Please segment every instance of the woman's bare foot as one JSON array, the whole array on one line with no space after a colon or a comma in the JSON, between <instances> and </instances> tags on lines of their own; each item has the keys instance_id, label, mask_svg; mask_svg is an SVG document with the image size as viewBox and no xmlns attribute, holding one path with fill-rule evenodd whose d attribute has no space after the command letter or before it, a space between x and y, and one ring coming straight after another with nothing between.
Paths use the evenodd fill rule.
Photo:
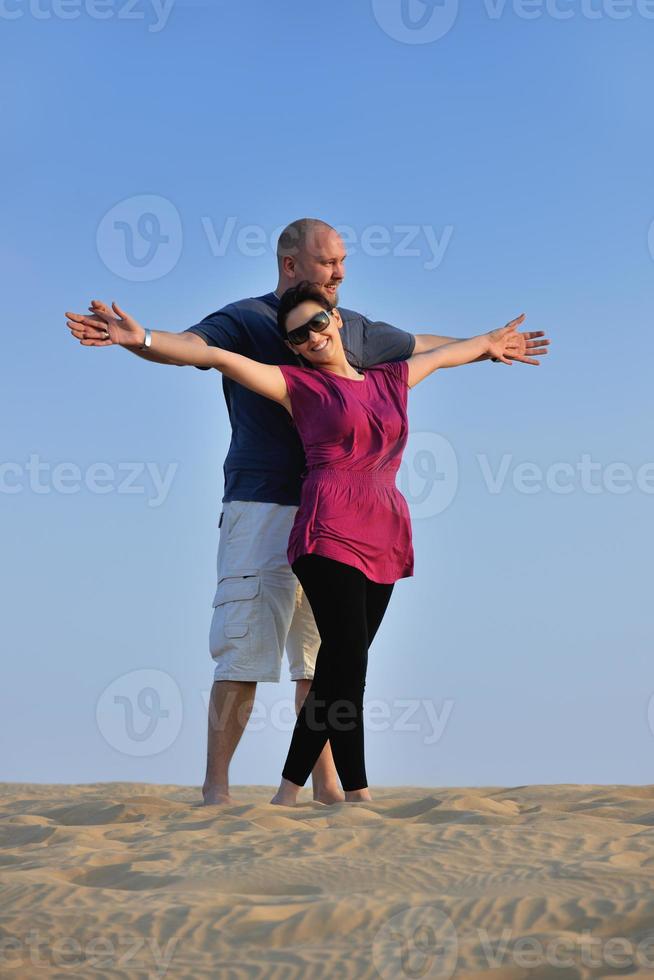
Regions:
<instances>
[{"instance_id":1,"label":"woman's bare foot","mask_svg":"<svg viewBox=\"0 0 654 980\"><path fill-rule=\"evenodd\" d=\"M345 791L345 802L357 802L372 801L372 797L368 788L367 787L353 791Z\"/></svg>"},{"instance_id":2,"label":"woman's bare foot","mask_svg":"<svg viewBox=\"0 0 654 980\"><path fill-rule=\"evenodd\" d=\"M313 800L327 805L344 802L345 797L339 785L333 786L322 786L318 787L314 786L313 793Z\"/></svg>"},{"instance_id":3,"label":"woman's bare foot","mask_svg":"<svg viewBox=\"0 0 654 980\"><path fill-rule=\"evenodd\" d=\"M271 804L280 805L292 806L296 804L298 795L301 787L283 778L282 779L278 791L271 800Z\"/></svg>"}]
</instances>

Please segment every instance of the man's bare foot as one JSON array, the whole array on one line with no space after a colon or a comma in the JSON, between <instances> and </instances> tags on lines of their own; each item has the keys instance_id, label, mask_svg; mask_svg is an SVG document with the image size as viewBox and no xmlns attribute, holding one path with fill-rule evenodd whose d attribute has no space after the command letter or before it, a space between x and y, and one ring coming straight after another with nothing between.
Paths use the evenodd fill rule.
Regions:
<instances>
[{"instance_id":1,"label":"man's bare foot","mask_svg":"<svg viewBox=\"0 0 654 980\"><path fill-rule=\"evenodd\" d=\"M280 805L292 806L296 804L298 795L301 787L283 778L282 779L278 790L271 800L271 804Z\"/></svg>"},{"instance_id":2,"label":"man's bare foot","mask_svg":"<svg viewBox=\"0 0 654 980\"><path fill-rule=\"evenodd\" d=\"M229 805L235 802L230 795L228 787L219 785L215 786L211 786L204 784L202 791L204 805Z\"/></svg>"},{"instance_id":3,"label":"man's bare foot","mask_svg":"<svg viewBox=\"0 0 654 980\"><path fill-rule=\"evenodd\" d=\"M314 787L313 792L313 800L327 805L344 802L345 798L339 786L323 786L322 788Z\"/></svg>"},{"instance_id":4,"label":"man's bare foot","mask_svg":"<svg viewBox=\"0 0 654 980\"><path fill-rule=\"evenodd\" d=\"M345 802L357 802L372 801L372 797L368 788L367 787L358 790L345 792Z\"/></svg>"}]
</instances>

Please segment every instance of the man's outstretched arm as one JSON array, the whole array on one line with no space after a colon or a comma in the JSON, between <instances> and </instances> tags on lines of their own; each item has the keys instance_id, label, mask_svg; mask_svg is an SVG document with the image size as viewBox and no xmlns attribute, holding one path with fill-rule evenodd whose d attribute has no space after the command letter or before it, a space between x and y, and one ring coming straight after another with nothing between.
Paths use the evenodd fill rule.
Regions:
<instances>
[{"instance_id":1,"label":"man's outstretched arm","mask_svg":"<svg viewBox=\"0 0 654 980\"><path fill-rule=\"evenodd\" d=\"M419 354L434 350L446 344L457 342L464 338L449 337L429 334L415 334L415 343L414 354ZM488 359L489 354L483 354L468 363L486 360Z\"/></svg>"},{"instance_id":2,"label":"man's outstretched arm","mask_svg":"<svg viewBox=\"0 0 654 980\"><path fill-rule=\"evenodd\" d=\"M119 319L111 308L99 301L93 300L89 306L90 314L66 313L72 333L84 346L104 347L114 345L110 335L110 327L118 325ZM156 363L178 366L186 366L187 362L178 361L149 351L132 347L126 349L146 360ZM126 336L131 331L136 342L141 340L143 327L131 318L120 320L122 336ZM173 334L184 342L194 345L205 348L207 344L204 338L195 333L186 331Z\"/></svg>"},{"instance_id":3,"label":"man's outstretched arm","mask_svg":"<svg viewBox=\"0 0 654 980\"><path fill-rule=\"evenodd\" d=\"M550 341L544 338L544 331L531 331L522 333L516 332L513 336L510 349L507 355L509 359L536 365L540 363L536 358L547 354ZM416 334L413 354L424 353L450 343L458 342L465 338L447 337L429 334ZM490 359L488 354L483 354L468 363L474 363Z\"/></svg>"}]
</instances>

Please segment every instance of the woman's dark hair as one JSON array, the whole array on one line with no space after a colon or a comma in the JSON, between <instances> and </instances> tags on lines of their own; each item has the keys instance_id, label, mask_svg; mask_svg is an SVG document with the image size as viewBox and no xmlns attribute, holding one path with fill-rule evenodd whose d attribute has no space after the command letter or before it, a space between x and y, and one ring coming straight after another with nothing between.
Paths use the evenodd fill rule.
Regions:
<instances>
[{"instance_id":1,"label":"woman's dark hair","mask_svg":"<svg viewBox=\"0 0 654 980\"><path fill-rule=\"evenodd\" d=\"M286 326L286 319L291 311L305 301L313 301L327 311L331 311L333 306L316 286L305 279L297 285L286 290L282 295L277 313L277 324L285 340L287 335Z\"/></svg>"},{"instance_id":2,"label":"woman's dark hair","mask_svg":"<svg viewBox=\"0 0 654 980\"><path fill-rule=\"evenodd\" d=\"M277 322L278 328L284 340L287 340L286 321L288 316L291 311L305 301L313 301L329 313L334 307L317 286L308 281L304 280L284 292L281 298L277 313ZM344 349L350 356L350 360L358 370L362 370L362 366L350 351L344 345ZM312 367L312 363L296 351L296 355L304 365Z\"/></svg>"}]
</instances>

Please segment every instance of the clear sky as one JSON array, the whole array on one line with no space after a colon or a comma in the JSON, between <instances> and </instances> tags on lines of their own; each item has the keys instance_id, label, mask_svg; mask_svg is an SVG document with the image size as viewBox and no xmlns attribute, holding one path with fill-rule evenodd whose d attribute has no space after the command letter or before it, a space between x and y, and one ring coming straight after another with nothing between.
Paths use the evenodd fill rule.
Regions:
<instances>
[{"instance_id":1,"label":"clear sky","mask_svg":"<svg viewBox=\"0 0 654 980\"><path fill-rule=\"evenodd\" d=\"M225 303L275 287L274 232L297 216L318 216L343 229L351 246L342 304L410 330L469 337L527 312L526 327L546 330L553 348L539 367L483 363L436 373L410 395L411 440L400 476L414 518L415 578L400 582L371 654L367 687L370 784L493 785L650 781L654 739L651 572L654 483L651 310L654 287L652 124L654 5L643 0L466 0L465 5L416 0L198 2L2 0L3 178L3 350L0 392L3 427L1 458L3 678L0 697L3 750L0 779L44 782L125 780L198 785L204 774L206 700L213 676L208 641L228 426L218 373L151 365L120 349L85 349L70 339L62 313L112 298L153 329L182 330ZM289 742L292 687L285 662L280 685L260 684L255 720L236 753L233 782L276 784Z\"/></svg>"}]
</instances>

